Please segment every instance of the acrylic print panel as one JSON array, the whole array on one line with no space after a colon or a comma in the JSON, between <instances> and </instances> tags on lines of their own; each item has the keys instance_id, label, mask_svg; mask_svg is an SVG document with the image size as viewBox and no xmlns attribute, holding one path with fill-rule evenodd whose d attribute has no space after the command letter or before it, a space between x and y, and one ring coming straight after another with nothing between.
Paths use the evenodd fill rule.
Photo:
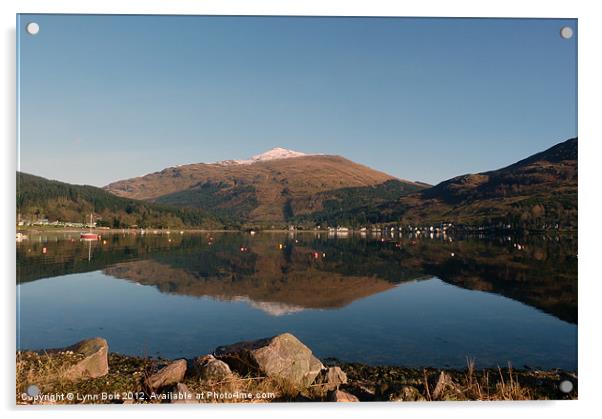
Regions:
<instances>
[{"instance_id":1,"label":"acrylic print panel","mask_svg":"<svg viewBox=\"0 0 602 419\"><path fill-rule=\"evenodd\" d=\"M393 401L577 399L577 160L576 87L577 20L571 19L494 19L54 15L18 15L19 170L17 174L17 404Z\"/></svg>"}]
</instances>

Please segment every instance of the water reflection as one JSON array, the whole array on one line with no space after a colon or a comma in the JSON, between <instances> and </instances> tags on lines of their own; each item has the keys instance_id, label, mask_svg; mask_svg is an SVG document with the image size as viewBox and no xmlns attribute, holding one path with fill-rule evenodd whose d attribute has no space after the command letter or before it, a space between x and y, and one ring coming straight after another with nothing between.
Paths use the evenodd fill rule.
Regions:
<instances>
[{"instance_id":1,"label":"water reflection","mask_svg":"<svg viewBox=\"0 0 602 419\"><path fill-rule=\"evenodd\" d=\"M467 356L475 356L479 366L513 365L552 368L576 369L577 276L576 239L551 237L511 238L412 236L334 234L270 234L262 232L254 235L236 233L121 235L108 235L96 242L80 242L78 234L30 234L29 239L17 244L18 299L18 347L28 349L64 346L85 337L101 335L110 342L112 350L123 353L174 357L194 357L227 343L277 334L287 331L295 334L321 357L332 356L351 361L412 366L464 366Z\"/></svg>"},{"instance_id":2,"label":"water reflection","mask_svg":"<svg viewBox=\"0 0 602 419\"><path fill-rule=\"evenodd\" d=\"M42 278L100 270L107 275L159 288L160 292L200 297L204 296L231 301L245 301L273 315L282 315L308 309L331 309L344 307L354 301L393 288L398 284L436 277L448 283L468 289L496 293L527 304L570 323L577 323L577 275L576 240L571 238L538 237L514 239L509 237L456 239L407 236L365 238L346 234L344 238L312 234L267 234L208 233L204 234L136 235L132 234L110 235L95 243L83 243L70 234L39 235L17 244L17 267L19 281L23 283Z\"/></svg>"}]
</instances>

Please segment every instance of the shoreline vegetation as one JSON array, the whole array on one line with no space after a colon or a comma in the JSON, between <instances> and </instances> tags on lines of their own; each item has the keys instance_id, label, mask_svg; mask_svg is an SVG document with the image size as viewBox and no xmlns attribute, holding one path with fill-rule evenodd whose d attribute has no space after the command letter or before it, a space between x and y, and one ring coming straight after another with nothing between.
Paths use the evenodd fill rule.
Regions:
<instances>
[{"instance_id":1,"label":"shoreline vegetation","mask_svg":"<svg viewBox=\"0 0 602 419\"><path fill-rule=\"evenodd\" d=\"M193 359L168 360L110 353L107 341L101 338L88 339L66 348L37 351L18 351L16 355L16 404L137 404L160 403L233 403L295 402L424 401L501 400L538 400L577 399L577 372L557 370L515 369L510 365L496 368L477 369L474 360L467 359L467 366L463 369L413 368L391 366L373 366L357 363L348 363L329 358L322 362L312 354L311 350L291 334L285 333L274 337L242 342L216 348L212 354L201 355Z\"/></svg>"}]
</instances>

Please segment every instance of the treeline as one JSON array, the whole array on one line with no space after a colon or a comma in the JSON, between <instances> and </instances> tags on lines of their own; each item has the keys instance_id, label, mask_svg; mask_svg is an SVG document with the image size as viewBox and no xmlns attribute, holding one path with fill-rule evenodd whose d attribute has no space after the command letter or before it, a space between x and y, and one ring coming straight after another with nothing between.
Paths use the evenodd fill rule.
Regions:
<instances>
[{"instance_id":1,"label":"treeline","mask_svg":"<svg viewBox=\"0 0 602 419\"><path fill-rule=\"evenodd\" d=\"M474 228L478 227L501 228L509 225L516 230L547 230L552 229L577 230L577 200L576 194L559 195L555 196L551 194L543 199L529 198L510 203L484 200L471 205L459 206L451 208L436 202L420 206L411 201L407 203L401 202L395 202L378 205L369 205L349 210L333 211L324 211L312 215L311 222L306 219L299 220L300 225L310 224L314 223L323 226L343 226L355 228L378 224L424 225L428 224L437 225L442 222L451 222L458 227Z\"/></svg>"},{"instance_id":2,"label":"treeline","mask_svg":"<svg viewBox=\"0 0 602 419\"><path fill-rule=\"evenodd\" d=\"M287 221L299 226L310 227L315 225L328 226L345 226L355 228L385 222L398 220L388 217L383 217L380 211L380 206L387 203L395 202L403 196L422 190L429 185L410 184L394 180L390 180L376 186L343 188L319 193L305 198L296 199L291 206L291 215L287 217ZM309 212L305 209L321 205L320 211ZM316 206L315 203L322 203Z\"/></svg>"},{"instance_id":3,"label":"treeline","mask_svg":"<svg viewBox=\"0 0 602 419\"><path fill-rule=\"evenodd\" d=\"M223 221L197 208L179 208L118 197L99 188L86 185L72 185L67 183L51 180L21 172L17 172L17 187L16 192L17 212L23 220L32 220L48 219L50 223L54 221L83 222L89 221L90 214L94 214L94 219L99 226L105 226L113 228L123 228L135 225L144 228L182 228L186 227L203 228L223 228Z\"/></svg>"}]
</instances>

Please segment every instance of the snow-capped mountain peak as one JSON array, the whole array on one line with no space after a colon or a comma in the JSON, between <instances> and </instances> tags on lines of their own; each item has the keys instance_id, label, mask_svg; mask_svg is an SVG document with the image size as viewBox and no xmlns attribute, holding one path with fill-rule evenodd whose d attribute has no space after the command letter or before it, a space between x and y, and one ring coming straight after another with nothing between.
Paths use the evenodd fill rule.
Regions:
<instances>
[{"instance_id":1,"label":"snow-capped mountain peak","mask_svg":"<svg viewBox=\"0 0 602 419\"><path fill-rule=\"evenodd\" d=\"M279 147L276 147L263 153L251 157L251 161L263 161L281 159L291 158L305 156L308 154Z\"/></svg>"},{"instance_id":2,"label":"snow-capped mountain peak","mask_svg":"<svg viewBox=\"0 0 602 419\"><path fill-rule=\"evenodd\" d=\"M249 164L274 160L293 158L307 156L312 155L279 147L275 147L263 153L253 156L247 160L227 160L214 163L222 166L244 164Z\"/></svg>"}]
</instances>

